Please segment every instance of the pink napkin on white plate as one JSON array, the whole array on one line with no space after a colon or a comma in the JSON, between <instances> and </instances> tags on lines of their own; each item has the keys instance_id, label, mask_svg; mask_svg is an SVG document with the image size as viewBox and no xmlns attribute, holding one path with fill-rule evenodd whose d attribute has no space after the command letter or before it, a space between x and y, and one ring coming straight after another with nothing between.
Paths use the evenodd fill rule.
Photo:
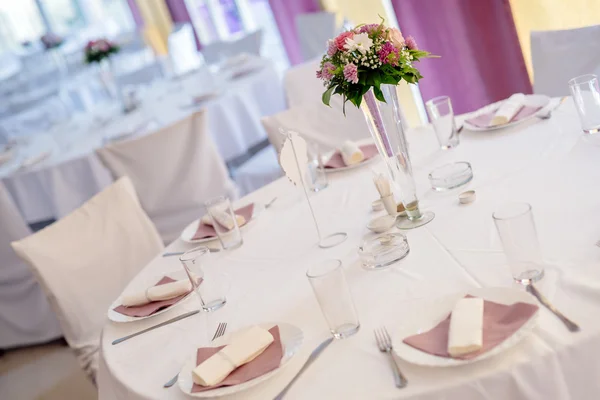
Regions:
<instances>
[{"instance_id":1,"label":"pink napkin on white plate","mask_svg":"<svg viewBox=\"0 0 600 400\"><path fill-rule=\"evenodd\" d=\"M146 317L175 304L181 300L189 294L189 292L171 299L151 302L143 305L137 306L127 307L120 305L113 310L119 313L132 317ZM165 276L153 286L162 285L168 283L175 282L175 280L167 276Z\"/></svg>"},{"instance_id":2,"label":"pink napkin on white plate","mask_svg":"<svg viewBox=\"0 0 600 400\"><path fill-rule=\"evenodd\" d=\"M346 165L343 160L342 156L339 150L336 150L329 160L323 166L328 169L334 169L346 167ZM364 162L372 158L378 154L377 148L375 144L370 144L364 145L359 146L362 151L364 155Z\"/></svg>"},{"instance_id":3,"label":"pink napkin on white plate","mask_svg":"<svg viewBox=\"0 0 600 400\"><path fill-rule=\"evenodd\" d=\"M506 305L484 300L483 335L483 346L481 350L458 357L456 359L471 359L491 350L498 345L511 336L525 324L538 310L538 306L531 304L520 302L510 305ZM447 350L449 329L450 323L451 313L445 319L429 331L405 338L403 342L423 352L442 357L451 358Z\"/></svg>"},{"instance_id":4,"label":"pink napkin on white plate","mask_svg":"<svg viewBox=\"0 0 600 400\"><path fill-rule=\"evenodd\" d=\"M217 237L217 233L213 227L205 224L200 220L199 225L196 232L191 240L197 240L215 237ZM235 214L240 215L244 217L247 223L252 218L254 207L254 203L252 203L236 210L235 209Z\"/></svg>"},{"instance_id":5,"label":"pink napkin on white plate","mask_svg":"<svg viewBox=\"0 0 600 400\"><path fill-rule=\"evenodd\" d=\"M497 110L497 107L496 109L487 113L465 120L472 125L481 128L488 128ZM526 118L534 114L538 111L544 107L523 106L515 115L510 122L518 121ZM499 128L503 125L498 125Z\"/></svg>"},{"instance_id":6,"label":"pink napkin on white plate","mask_svg":"<svg viewBox=\"0 0 600 400\"><path fill-rule=\"evenodd\" d=\"M225 386L231 386L243 383L263 375L279 367L283 356L283 349L278 326L275 326L268 331L272 334L274 340L260 355L248 363L243 365L236 369L217 385L205 387L194 383L192 389L192 393L202 392ZM197 358L196 365L200 365L204 361L226 346L212 347L199 348L197 351Z\"/></svg>"}]
</instances>

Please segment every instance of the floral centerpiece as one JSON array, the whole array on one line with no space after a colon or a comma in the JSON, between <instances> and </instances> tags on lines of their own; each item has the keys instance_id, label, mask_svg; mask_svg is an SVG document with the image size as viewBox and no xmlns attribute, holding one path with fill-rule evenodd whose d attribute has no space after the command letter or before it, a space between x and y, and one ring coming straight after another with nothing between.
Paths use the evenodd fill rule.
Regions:
<instances>
[{"instance_id":1,"label":"floral centerpiece","mask_svg":"<svg viewBox=\"0 0 600 400\"><path fill-rule=\"evenodd\" d=\"M84 50L86 63L90 64L93 63L99 63L111 56L111 55L119 52L120 47L114 43L106 39L99 39L97 40L89 41Z\"/></svg>"},{"instance_id":2,"label":"floral centerpiece","mask_svg":"<svg viewBox=\"0 0 600 400\"><path fill-rule=\"evenodd\" d=\"M46 50L52 49L60 46L64 42L63 38L54 33L50 32L45 33L39 40L43 43L42 44Z\"/></svg>"},{"instance_id":3,"label":"floral centerpiece","mask_svg":"<svg viewBox=\"0 0 600 400\"><path fill-rule=\"evenodd\" d=\"M322 80L326 89L322 96L322 102L329 106L332 94L340 94L343 98L343 111L347 101L362 109L365 115L368 127L380 154L385 161L391 178L400 190L400 196L409 219L399 221L397 227L408 229L423 225L433 219L433 212L421 213L419 207L406 138L404 133L400 108L397 96L396 86L403 80L409 83L417 83L422 77L414 63L425 57L431 57L430 53L420 50L414 38L410 36L405 39L398 29L385 26L383 21L379 24L360 25L351 30L342 33L327 43L327 50L316 73L317 77Z\"/></svg>"}]
</instances>

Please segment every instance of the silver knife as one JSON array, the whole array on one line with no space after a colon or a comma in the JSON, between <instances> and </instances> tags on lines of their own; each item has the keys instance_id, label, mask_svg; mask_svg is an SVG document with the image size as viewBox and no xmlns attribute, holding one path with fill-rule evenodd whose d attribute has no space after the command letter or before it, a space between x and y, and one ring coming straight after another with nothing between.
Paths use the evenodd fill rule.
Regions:
<instances>
[{"instance_id":1,"label":"silver knife","mask_svg":"<svg viewBox=\"0 0 600 400\"><path fill-rule=\"evenodd\" d=\"M572 321L559 311L554 305L549 302L546 298L534 285L530 283L527 285L526 290L538 299L538 301L554 314L564 323L568 330L572 332L576 332L580 330L580 327L576 323Z\"/></svg>"},{"instance_id":2,"label":"silver knife","mask_svg":"<svg viewBox=\"0 0 600 400\"><path fill-rule=\"evenodd\" d=\"M129 335L115 340L112 342L112 346L122 342L134 337L155 329L173 323L191 316L196 314L200 312L199 310L195 310L178 316L171 319L138 332Z\"/></svg>"},{"instance_id":3,"label":"silver knife","mask_svg":"<svg viewBox=\"0 0 600 400\"><path fill-rule=\"evenodd\" d=\"M305 363L295 376L273 400L280 400L284 397L287 392L304 371L309 367L328 346L333 342L334 338L329 338L321 343L310 355Z\"/></svg>"}]
</instances>

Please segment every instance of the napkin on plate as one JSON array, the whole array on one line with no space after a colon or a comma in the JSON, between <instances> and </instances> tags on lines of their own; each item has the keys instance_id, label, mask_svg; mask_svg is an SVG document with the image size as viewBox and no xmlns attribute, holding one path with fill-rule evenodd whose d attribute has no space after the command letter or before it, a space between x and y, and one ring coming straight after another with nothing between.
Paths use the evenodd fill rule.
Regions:
<instances>
[{"instance_id":1,"label":"napkin on plate","mask_svg":"<svg viewBox=\"0 0 600 400\"><path fill-rule=\"evenodd\" d=\"M483 331L483 344L481 350L460 356L455 358L465 360L474 358L482 354L491 350L511 336L525 324L538 310L538 306L531 304L520 302L510 305L506 305L484 300ZM451 358L448 352L448 339L451 315L449 315L432 329L426 332L405 338L403 342L423 352L442 357Z\"/></svg>"},{"instance_id":2,"label":"napkin on plate","mask_svg":"<svg viewBox=\"0 0 600 400\"><path fill-rule=\"evenodd\" d=\"M144 290L139 291L124 295L122 298L122 305L128 307L139 306L158 301L168 300L181 295L189 293L192 289L191 282L187 279L185 279L153 286Z\"/></svg>"},{"instance_id":3,"label":"napkin on plate","mask_svg":"<svg viewBox=\"0 0 600 400\"><path fill-rule=\"evenodd\" d=\"M121 305L113 309L114 311L127 316L134 317L145 317L153 314L165 308L172 306L184 298L191 290L191 288L188 292L167 300L155 301L143 305L128 307ZM154 286L158 286L170 283L176 282L175 280L169 277L165 276Z\"/></svg>"},{"instance_id":4,"label":"napkin on plate","mask_svg":"<svg viewBox=\"0 0 600 400\"><path fill-rule=\"evenodd\" d=\"M263 375L279 367L283 356L283 348L278 325L273 327L268 331L273 337L273 342L259 355L251 361L239 367L232 372L222 381L216 385L212 386L202 386L194 383L191 392L194 393L211 390L223 386L230 386L240 384ZM224 345L219 347L213 347L199 348L197 351L197 366L225 347Z\"/></svg>"},{"instance_id":5,"label":"napkin on plate","mask_svg":"<svg viewBox=\"0 0 600 400\"><path fill-rule=\"evenodd\" d=\"M470 124L477 127L482 128L496 127L502 125L492 125L492 121L494 118L499 108L489 112L466 120ZM543 107L529 106L525 105L520 108L518 112L509 120L506 123L518 121L529 117L539 111Z\"/></svg>"},{"instance_id":6,"label":"napkin on plate","mask_svg":"<svg viewBox=\"0 0 600 400\"><path fill-rule=\"evenodd\" d=\"M512 95L507 99L501 103L500 107L496 111L494 116L490 122L490 126L495 126L507 124L523 107L525 98L525 95L521 93L517 93Z\"/></svg>"},{"instance_id":7,"label":"napkin on plate","mask_svg":"<svg viewBox=\"0 0 600 400\"><path fill-rule=\"evenodd\" d=\"M327 162L325 162L324 167L329 169L333 169L342 168L347 166L340 151L336 150L335 152ZM364 145L358 146L362 152L364 156L363 162L368 160L372 158L378 154L378 152L375 144Z\"/></svg>"},{"instance_id":8,"label":"napkin on plate","mask_svg":"<svg viewBox=\"0 0 600 400\"><path fill-rule=\"evenodd\" d=\"M197 240L214 237L217 237L217 233L212 226L204 223L201 218L197 230L192 239L193 240ZM235 209L235 214L244 217L245 221L249 221L252 217L254 208L254 204L252 203L236 210Z\"/></svg>"}]
</instances>

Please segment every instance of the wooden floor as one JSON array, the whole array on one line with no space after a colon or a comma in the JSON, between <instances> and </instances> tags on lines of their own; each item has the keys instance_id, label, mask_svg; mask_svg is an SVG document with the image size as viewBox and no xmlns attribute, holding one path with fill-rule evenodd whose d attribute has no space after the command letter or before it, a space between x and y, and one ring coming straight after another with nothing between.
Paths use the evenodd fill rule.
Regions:
<instances>
[{"instance_id":1,"label":"wooden floor","mask_svg":"<svg viewBox=\"0 0 600 400\"><path fill-rule=\"evenodd\" d=\"M80 368L75 357L70 349L61 342L55 342L49 344L6 351L0 358L0 400L97 400L97 395L96 389Z\"/></svg>"}]
</instances>

